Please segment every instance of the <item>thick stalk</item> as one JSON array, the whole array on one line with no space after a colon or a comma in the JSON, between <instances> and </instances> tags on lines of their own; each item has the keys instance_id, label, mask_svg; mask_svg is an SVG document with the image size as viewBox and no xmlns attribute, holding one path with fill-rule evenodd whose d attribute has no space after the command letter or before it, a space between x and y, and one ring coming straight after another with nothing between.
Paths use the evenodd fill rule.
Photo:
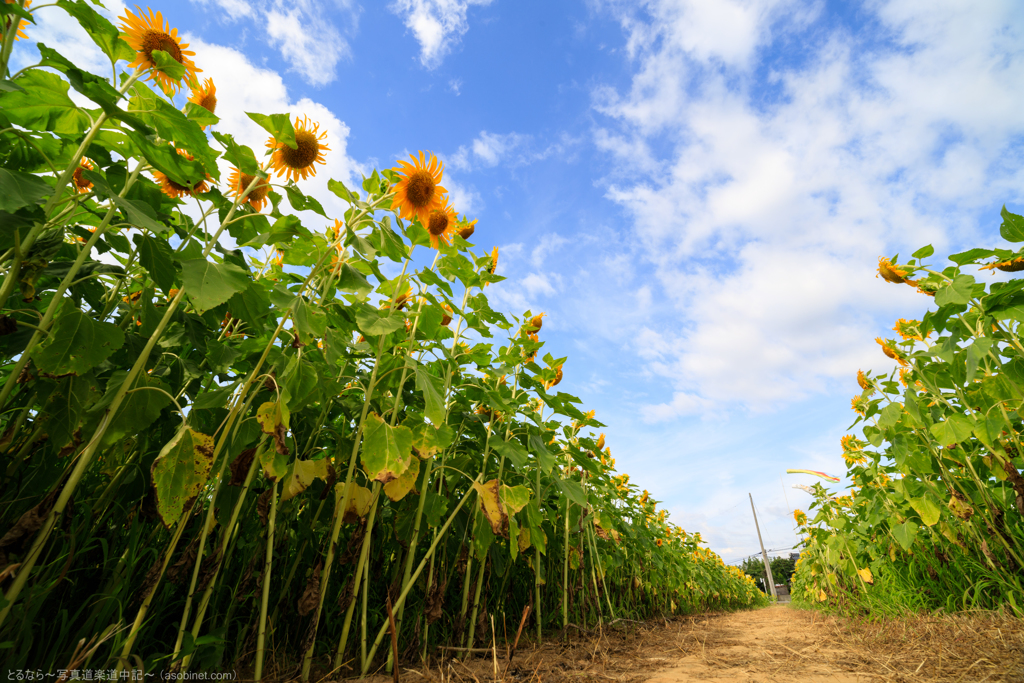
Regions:
<instances>
[{"instance_id":1,"label":"thick stalk","mask_svg":"<svg viewBox=\"0 0 1024 683\"><path fill-rule=\"evenodd\" d=\"M260 619L258 630L256 658L254 672L254 681L260 681L262 677L265 649L266 626L274 546L274 540L276 517L278 502L278 482L274 481L271 497L271 507L268 524L266 552L262 588Z\"/></svg>"},{"instance_id":2,"label":"thick stalk","mask_svg":"<svg viewBox=\"0 0 1024 683\"><path fill-rule=\"evenodd\" d=\"M569 509L570 503L567 496L564 517L564 533L562 591L562 612L563 632L567 628L568 624L567 598L568 594L568 580L569 534Z\"/></svg>"},{"instance_id":3,"label":"thick stalk","mask_svg":"<svg viewBox=\"0 0 1024 683\"><path fill-rule=\"evenodd\" d=\"M542 558L539 546L535 546L535 560L536 564L535 568L534 585L534 610L535 614L537 643L538 646L542 644L542 625L541 592ZM541 470L538 463L536 472L536 484L538 513L542 513L541 502ZM539 514L539 518L543 518L542 514Z\"/></svg>"}]
</instances>

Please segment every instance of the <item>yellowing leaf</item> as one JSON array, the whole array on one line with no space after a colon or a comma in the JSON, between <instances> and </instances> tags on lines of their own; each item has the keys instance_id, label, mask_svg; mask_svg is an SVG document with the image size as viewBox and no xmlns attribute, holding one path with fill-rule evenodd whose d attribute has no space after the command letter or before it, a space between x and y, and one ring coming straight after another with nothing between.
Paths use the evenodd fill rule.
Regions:
<instances>
[{"instance_id":1,"label":"yellowing leaf","mask_svg":"<svg viewBox=\"0 0 1024 683\"><path fill-rule=\"evenodd\" d=\"M373 497L372 491L355 483L351 482L349 486L349 498L342 519L343 523L358 523L366 518L369 512ZM335 485L335 493L338 504L342 502L346 485L342 482Z\"/></svg>"},{"instance_id":2,"label":"yellowing leaf","mask_svg":"<svg viewBox=\"0 0 1024 683\"><path fill-rule=\"evenodd\" d=\"M493 479L482 484L474 482L473 487L477 491L480 503L480 508L491 527L495 535L503 535L508 525L508 517L499 499L499 479Z\"/></svg>"},{"instance_id":3,"label":"yellowing leaf","mask_svg":"<svg viewBox=\"0 0 1024 683\"><path fill-rule=\"evenodd\" d=\"M411 430L405 426L392 427L375 414L371 413L367 415L362 446L362 463L368 477L372 480L386 483L401 476L410 466L412 458L411 454L413 435Z\"/></svg>"},{"instance_id":4,"label":"yellowing leaf","mask_svg":"<svg viewBox=\"0 0 1024 683\"><path fill-rule=\"evenodd\" d=\"M865 567L865 568L857 570L857 572L861 579L866 583L873 584L873 579L872 574L869 568Z\"/></svg>"},{"instance_id":5,"label":"yellowing leaf","mask_svg":"<svg viewBox=\"0 0 1024 683\"><path fill-rule=\"evenodd\" d=\"M268 480L274 482L283 477L288 473L288 455L280 453L269 441L265 441L260 445L258 456L260 463L264 469L264 473Z\"/></svg>"},{"instance_id":6,"label":"yellowing leaf","mask_svg":"<svg viewBox=\"0 0 1024 683\"><path fill-rule=\"evenodd\" d=\"M425 423L421 423L412 430L413 435L412 444L413 452L420 458L425 460L431 458L437 453L441 446L438 437L438 430L430 424Z\"/></svg>"},{"instance_id":7,"label":"yellowing leaf","mask_svg":"<svg viewBox=\"0 0 1024 683\"><path fill-rule=\"evenodd\" d=\"M264 402L258 409L256 418L263 432L274 437L275 446L278 452L285 456L289 453L286 442L287 431L289 426L290 413L285 405L280 401Z\"/></svg>"},{"instance_id":8,"label":"yellowing leaf","mask_svg":"<svg viewBox=\"0 0 1024 683\"><path fill-rule=\"evenodd\" d=\"M290 474L286 479L281 494L280 501L284 502L303 492L312 482L316 477L326 481L330 478L330 464L326 458L314 461L295 461Z\"/></svg>"},{"instance_id":9,"label":"yellowing leaf","mask_svg":"<svg viewBox=\"0 0 1024 683\"><path fill-rule=\"evenodd\" d=\"M409 467L401 476L386 483L383 488L385 494L393 501L398 501L405 497L411 491L415 491L415 486L419 475L420 467L420 463L418 459L412 458Z\"/></svg>"},{"instance_id":10,"label":"yellowing leaf","mask_svg":"<svg viewBox=\"0 0 1024 683\"><path fill-rule=\"evenodd\" d=\"M508 514L514 514L523 509L530 499L531 491L527 486L521 486L510 487L503 485L501 487L501 502Z\"/></svg>"},{"instance_id":11,"label":"yellowing leaf","mask_svg":"<svg viewBox=\"0 0 1024 683\"><path fill-rule=\"evenodd\" d=\"M519 529L518 543L519 553L524 552L532 546L532 535L530 529L525 527Z\"/></svg>"},{"instance_id":12,"label":"yellowing leaf","mask_svg":"<svg viewBox=\"0 0 1024 683\"><path fill-rule=\"evenodd\" d=\"M169 528L179 520L188 501L199 494L207 481L213 461L214 447L213 437L183 427L161 450L153 464L151 470L157 501L157 510L164 524Z\"/></svg>"}]
</instances>

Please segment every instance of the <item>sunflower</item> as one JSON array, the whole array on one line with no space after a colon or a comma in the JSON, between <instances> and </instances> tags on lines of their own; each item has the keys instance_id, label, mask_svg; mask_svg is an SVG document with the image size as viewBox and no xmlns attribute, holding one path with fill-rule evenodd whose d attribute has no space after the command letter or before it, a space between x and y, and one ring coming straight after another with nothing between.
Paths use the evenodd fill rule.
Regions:
<instances>
[{"instance_id":1,"label":"sunflower","mask_svg":"<svg viewBox=\"0 0 1024 683\"><path fill-rule=\"evenodd\" d=\"M857 382L861 389L865 391L869 391L874 392L873 388L865 374L862 370L857 370Z\"/></svg>"},{"instance_id":2,"label":"sunflower","mask_svg":"<svg viewBox=\"0 0 1024 683\"><path fill-rule=\"evenodd\" d=\"M807 518L805 513L797 508L793 513L795 522L800 526L805 526L807 522Z\"/></svg>"},{"instance_id":3,"label":"sunflower","mask_svg":"<svg viewBox=\"0 0 1024 683\"><path fill-rule=\"evenodd\" d=\"M462 239L467 240L475 233L475 226L478 221L478 219L471 220L470 222L466 216L457 219L456 232Z\"/></svg>"},{"instance_id":4,"label":"sunflower","mask_svg":"<svg viewBox=\"0 0 1024 683\"><path fill-rule=\"evenodd\" d=\"M554 386L560 383L563 377L563 373L561 365L555 367L556 374L554 379L547 381L543 383L546 390L550 390Z\"/></svg>"},{"instance_id":5,"label":"sunflower","mask_svg":"<svg viewBox=\"0 0 1024 683\"><path fill-rule=\"evenodd\" d=\"M245 195L244 199L255 211L260 212L264 207L270 188L270 184L266 178L260 178L254 187ZM229 193L240 198L256 177L242 172L233 167L229 179Z\"/></svg>"},{"instance_id":6,"label":"sunflower","mask_svg":"<svg viewBox=\"0 0 1024 683\"><path fill-rule=\"evenodd\" d=\"M846 452L860 451L866 443L851 435L846 435L841 438L841 445L845 453Z\"/></svg>"},{"instance_id":7,"label":"sunflower","mask_svg":"<svg viewBox=\"0 0 1024 683\"><path fill-rule=\"evenodd\" d=\"M17 41L23 39L27 39L27 35L24 31L27 27L30 21L22 19L19 23L15 39ZM31 4L31 0L26 0L24 7L26 10ZM16 2L16 0L6 0L6 4L12 4Z\"/></svg>"},{"instance_id":8,"label":"sunflower","mask_svg":"<svg viewBox=\"0 0 1024 683\"><path fill-rule=\"evenodd\" d=\"M543 312L532 317L530 321L530 325L533 329L531 330L535 333L538 332L542 327L542 320L547 314Z\"/></svg>"},{"instance_id":9,"label":"sunflower","mask_svg":"<svg viewBox=\"0 0 1024 683\"><path fill-rule=\"evenodd\" d=\"M981 269L998 269L1005 272L1018 272L1024 269L1024 257L1018 257L1008 260L991 263L982 267Z\"/></svg>"},{"instance_id":10,"label":"sunflower","mask_svg":"<svg viewBox=\"0 0 1024 683\"><path fill-rule=\"evenodd\" d=\"M453 311L449 305L445 303L446 304L442 304L443 313L441 322L442 326L448 326L452 320Z\"/></svg>"},{"instance_id":11,"label":"sunflower","mask_svg":"<svg viewBox=\"0 0 1024 683\"><path fill-rule=\"evenodd\" d=\"M499 250L497 246L495 246L492 251L491 256L492 261L488 271L492 276L495 272L498 262L499 254ZM489 283L485 281L484 286L486 287Z\"/></svg>"},{"instance_id":12,"label":"sunflower","mask_svg":"<svg viewBox=\"0 0 1024 683\"><path fill-rule=\"evenodd\" d=\"M852 467L858 465L866 463L866 458L862 455L854 455L855 451L853 452L844 452L842 458L843 456L844 461L848 467Z\"/></svg>"},{"instance_id":13,"label":"sunflower","mask_svg":"<svg viewBox=\"0 0 1024 683\"><path fill-rule=\"evenodd\" d=\"M863 416L866 416L868 402L860 395L856 395L851 401L851 407L854 411Z\"/></svg>"},{"instance_id":14,"label":"sunflower","mask_svg":"<svg viewBox=\"0 0 1024 683\"><path fill-rule=\"evenodd\" d=\"M170 178L160 171L154 170L153 173L155 179L161 186L161 190L170 197L174 198L178 198L183 195L188 196L193 196L207 192L210 188L205 179L200 181L191 187L180 184ZM184 150L179 148L175 151L180 155L192 162L193 156Z\"/></svg>"},{"instance_id":15,"label":"sunflower","mask_svg":"<svg viewBox=\"0 0 1024 683\"><path fill-rule=\"evenodd\" d=\"M605 434L601 433L595 445L596 450L600 451L604 448L605 444Z\"/></svg>"},{"instance_id":16,"label":"sunflower","mask_svg":"<svg viewBox=\"0 0 1024 683\"><path fill-rule=\"evenodd\" d=\"M188 101L193 103L207 110L212 114L215 113L217 104L216 87L211 77L207 78L202 87L192 89ZM206 126L200 126L205 130Z\"/></svg>"},{"instance_id":17,"label":"sunflower","mask_svg":"<svg viewBox=\"0 0 1024 683\"><path fill-rule=\"evenodd\" d=\"M323 152L330 149L322 142L327 136L326 131L319 133L319 123L311 123L307 115L300 119L296 117L294 125L296 148L294 149L272 137L265 143L268 149L274 150L271 159L272 167L279 177L289 178L297 181L316 174L315 163L325 164Z\"/></svg>"},{"instance_id":18,"label":"sunflower","mask_svg":"<svg viewBox=\"0 0 1024 683\"><path fill-rule=\"evenodd\" d=\"M86 178L82 177L82 171L94 171L94 164L87 158L83 156L80 160L79 165L75 170L73 174L73 184L79 193L87 193L93 188L93 183Z\"/></svg>"},{"instance_id":19,"label":"sunflower","mask_svg":"<svg viewBox=\"0 0 1024 683\"><path fill-rule=\"evenodd\" d=\"M909 388L908 379L910 372L907 368L900 368L899 373L899 380L902 385Z\"/></svg>"},{"instance_id":20,"label":"sunflower","mask_svg":"<svg viewBox=\"0 0 1024 683\"><path fill-rule=\"evenodd\" d=\"M192 51L187 51L188 44L181 43L177 35L177 29L172 29L159 12L154 13L150 8L148 18L137 5L138 16L126 9L126 16L120 18L123 22L120 27L125 34L125 40L137 53L135 59L128 65L143 70L153 69L151 76L167 94L173 94L180 86L178 82L157 68L152 56L154 50L164 51L185 68L184 81L190 84L197 82L196 74L203 70L198 69L189 57L196 54Z\"/></svg>"},{"instance_id":21,"label":"sunflower","mask_svg":"<svg viewBox=\"0 0 1024 683\"><path fill-rule=\"evenodd\" d=\"M900 365L905 367L909 365L902 352L895 348L895 343L891 340L884 340L879 337L874 341L882 346L883 353L890 358L897 361Z\"/></svg>"},{"instance_id":22,"label":"sunflower","mask_svg":"<svg viewBox=\"0 0 1024 683\"><path fill-rule=\"evenodd\" d=\"M400 217L406 219L418 219L422 225L427 225L432 211L442 209L444 199L447 195L447 190L440 185L443 175L443 164L432 153L425 159L424 152L420 150L418 159L410 154L413 164L400 159L393 170L403 179L392 188L392 209L397 211Z\"/></svg>"},{"instance_id":23,"label":"sunflower","mask_svg":"<svg viewBox=\"0 0 1024 683\"><path fill-rule=\"evenodd\" d=\"M455 212L448 202L447 195L442 200L440 207L430 211L428 219L425 226L429 234L430 243L432 248L439 249L439 243L443 242L446 246L450 244L456 228L456 216Z\"/></svg>"},{"instance_id":24,"label":"sunflower","mask_svg":"<svg viewBox=\"0 0 1024 683\"><path fill-rule=\"evenodd\" d=\"M910 273L910 271L902 269L897 265L893 264L888 258L883 257L879 257L878 274L887 281L896 284L901 284L905 283L913 285L917 283L905 277Z\"/></svg>"},{"instance_id":25,"label":"sunflower","mask_svg":"<svg viewBox=\"0 0 1024 683\"><path fill-rule=\"evenodd\" d=\"M914 340L923 341L923 337L919 328L921 322L914 320L907 320L902 318L897 320L893 329L900 335L903 340Z\"/></svg>"},{"instance_id":26,"label":"sunflower","mask_svg":"<svg viewBox=\"0 0 1024 683\"><path fill-rule=\"evenodd\" d=\"M534 361L538 350L534 350L528 357L525 357L524 362L528 363ZM531 341L537 344L540 344L538 335L529 332L528 336Z\"/></svg>"}]
</instances>

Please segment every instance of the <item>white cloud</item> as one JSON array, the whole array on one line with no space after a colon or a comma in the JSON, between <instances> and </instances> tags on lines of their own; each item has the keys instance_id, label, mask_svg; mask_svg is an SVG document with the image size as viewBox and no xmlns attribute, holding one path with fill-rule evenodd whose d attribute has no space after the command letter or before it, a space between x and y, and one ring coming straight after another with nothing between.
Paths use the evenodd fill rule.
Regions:
<instances>
[{"instance_id":1,"label":"white cloud","mask_svg":"<svg viewBox=\"0 0 1024 683\"><path fill-rule=\"evenodd\" d=\"M326 2L322 0L260 0L249 2L242 0L192 0L206 9L213 5L223 10L219 20L228 23L259 19L255 23L264 28L268 42L276 49L295 72L311 85L322 86L336 79L336 69L339 61L352 57L348 39L357 29L360 9L349 0ZM338 27L336 21L341 22L342 28Z\"/></svg>"},{"instance_id":2,"label":"white cloud","mask_svg":"<svg viewBox=\"0 0 1024 683\"><path fill-rule=\"evenodd\" d=\"M390 7L391 11L402 17L405 25L413 34L421 46L420 61L423 66L429 69L437 68L453 47L468 30L467 14L469 5L488 5L493 0L397 0Z\"/></svg>"},{"instance_id":3,"label":"white cloud","mask_svg":"<svg viewBox=\"0 0 1024 683\"><path fill-rule=\"evenodd\" d=\"M653 400L647 419L663 420L735 406L762 411L827 391L860 367L887 367L872 341L898 316L913 317L930 302L910 289L873 279L875 257L934 243L938 253L994 237L975 228L980 210L990 225L1000 203L1022 198L1019 143L1024 127L1018 113L1024 105L1024 22L1012 5L996 2L919 4L902 0L869 4L889 43L866 50L846 33L817 26L801 33L816 14L787 2L653 0L644 5L648 14L619 13L637 70L627 93L596 88L593 105L609 119L595 132L595 143L616 160L622 174L608 179L607 196L627 210L640 256L652 265L657 285L674 311L649 322L651 334L637 339L634 350L672 386L672 396ZM762 58L803 39L806 52L772 74L774 91L766 101Z\"/></svg>"}]
</instances>

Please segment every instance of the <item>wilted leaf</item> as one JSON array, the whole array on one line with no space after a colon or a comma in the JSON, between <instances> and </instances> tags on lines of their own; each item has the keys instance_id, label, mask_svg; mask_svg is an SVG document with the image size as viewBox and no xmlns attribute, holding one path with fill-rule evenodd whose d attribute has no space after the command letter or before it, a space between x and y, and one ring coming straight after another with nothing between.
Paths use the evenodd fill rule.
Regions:
<instances>
[{"instance_id":1,"label":"wilted leaf","mask_svg":"<svg viewBox=\"0 0 1024 683\"><path fill-rule=\"evenodd\" d=\"M372 491L351 481L349 485L349 498L343 516L343 523L358 523L364 520L369 512L373 497ZM335 487L337 501L340 505L343 498L345 487L344 482L339 482Z\"/></svg>"},{"instance_id":2,"label":"wilted leaf","mask_svg":"<svg viewBox=\"0 0 1024 683\"><path fill-rule=\"evenodd\" d=\"M386 483L401 476L410 466L412 459L411 453L413 436L412 431L407 427L401 426L393 427L384 422L377 414L371 413L366 417L361 456L364 469L371 480Z\"/></svg>"},{"instance_id":3,"label":"wilted leaf","mask_svg":"<svg viewBox=\"0 0 1024 683\"><path fill-rule=\"evenodd\" d=\"M331 467L327 459L295 461L292 466L291 471L285 480L281 493L280 502L286 501L305 491L316 477L326 482L331 476Z\"/></svg>"},{"instance_id":4,"label":"wilted leaf","mask_svg":"<svg viewBox=\"0 0 1024 683\"><path fill-rule=\"evenodd\" d=\"M414 491L420 471L420 461L416 458L411 458L410 465L401 476L386 483L383 488L385 494L393 501L398 501L405 497L410 491Z\"/></svg>"},{"instance_id":5,"label":"wilted leaf","mask_svg":"<svg viewBox=\"0 0 1024 683\"><path fill-rule=\"evenodd\" d=\"M481 509L495 535L504 535L508 527L508 517L499 498L499 488L500 484L498 479L493 479L482 484L474 482L473 487L478 494Z\"/></svg>"},{"instance_id":6,"label":"wilted leaf","mask_svg":"<svg viewBox=\"0 0 1024 683\"><path fill-rule=\"evenodd\" d=\"M161 450L153 464L151 470L156 496L157 510L163 522L168 528L175 524L181 516L186 502L199 494L209 477L214 451L214 438L187 428L182 428Z\"/></svg>"}]
</instances>

